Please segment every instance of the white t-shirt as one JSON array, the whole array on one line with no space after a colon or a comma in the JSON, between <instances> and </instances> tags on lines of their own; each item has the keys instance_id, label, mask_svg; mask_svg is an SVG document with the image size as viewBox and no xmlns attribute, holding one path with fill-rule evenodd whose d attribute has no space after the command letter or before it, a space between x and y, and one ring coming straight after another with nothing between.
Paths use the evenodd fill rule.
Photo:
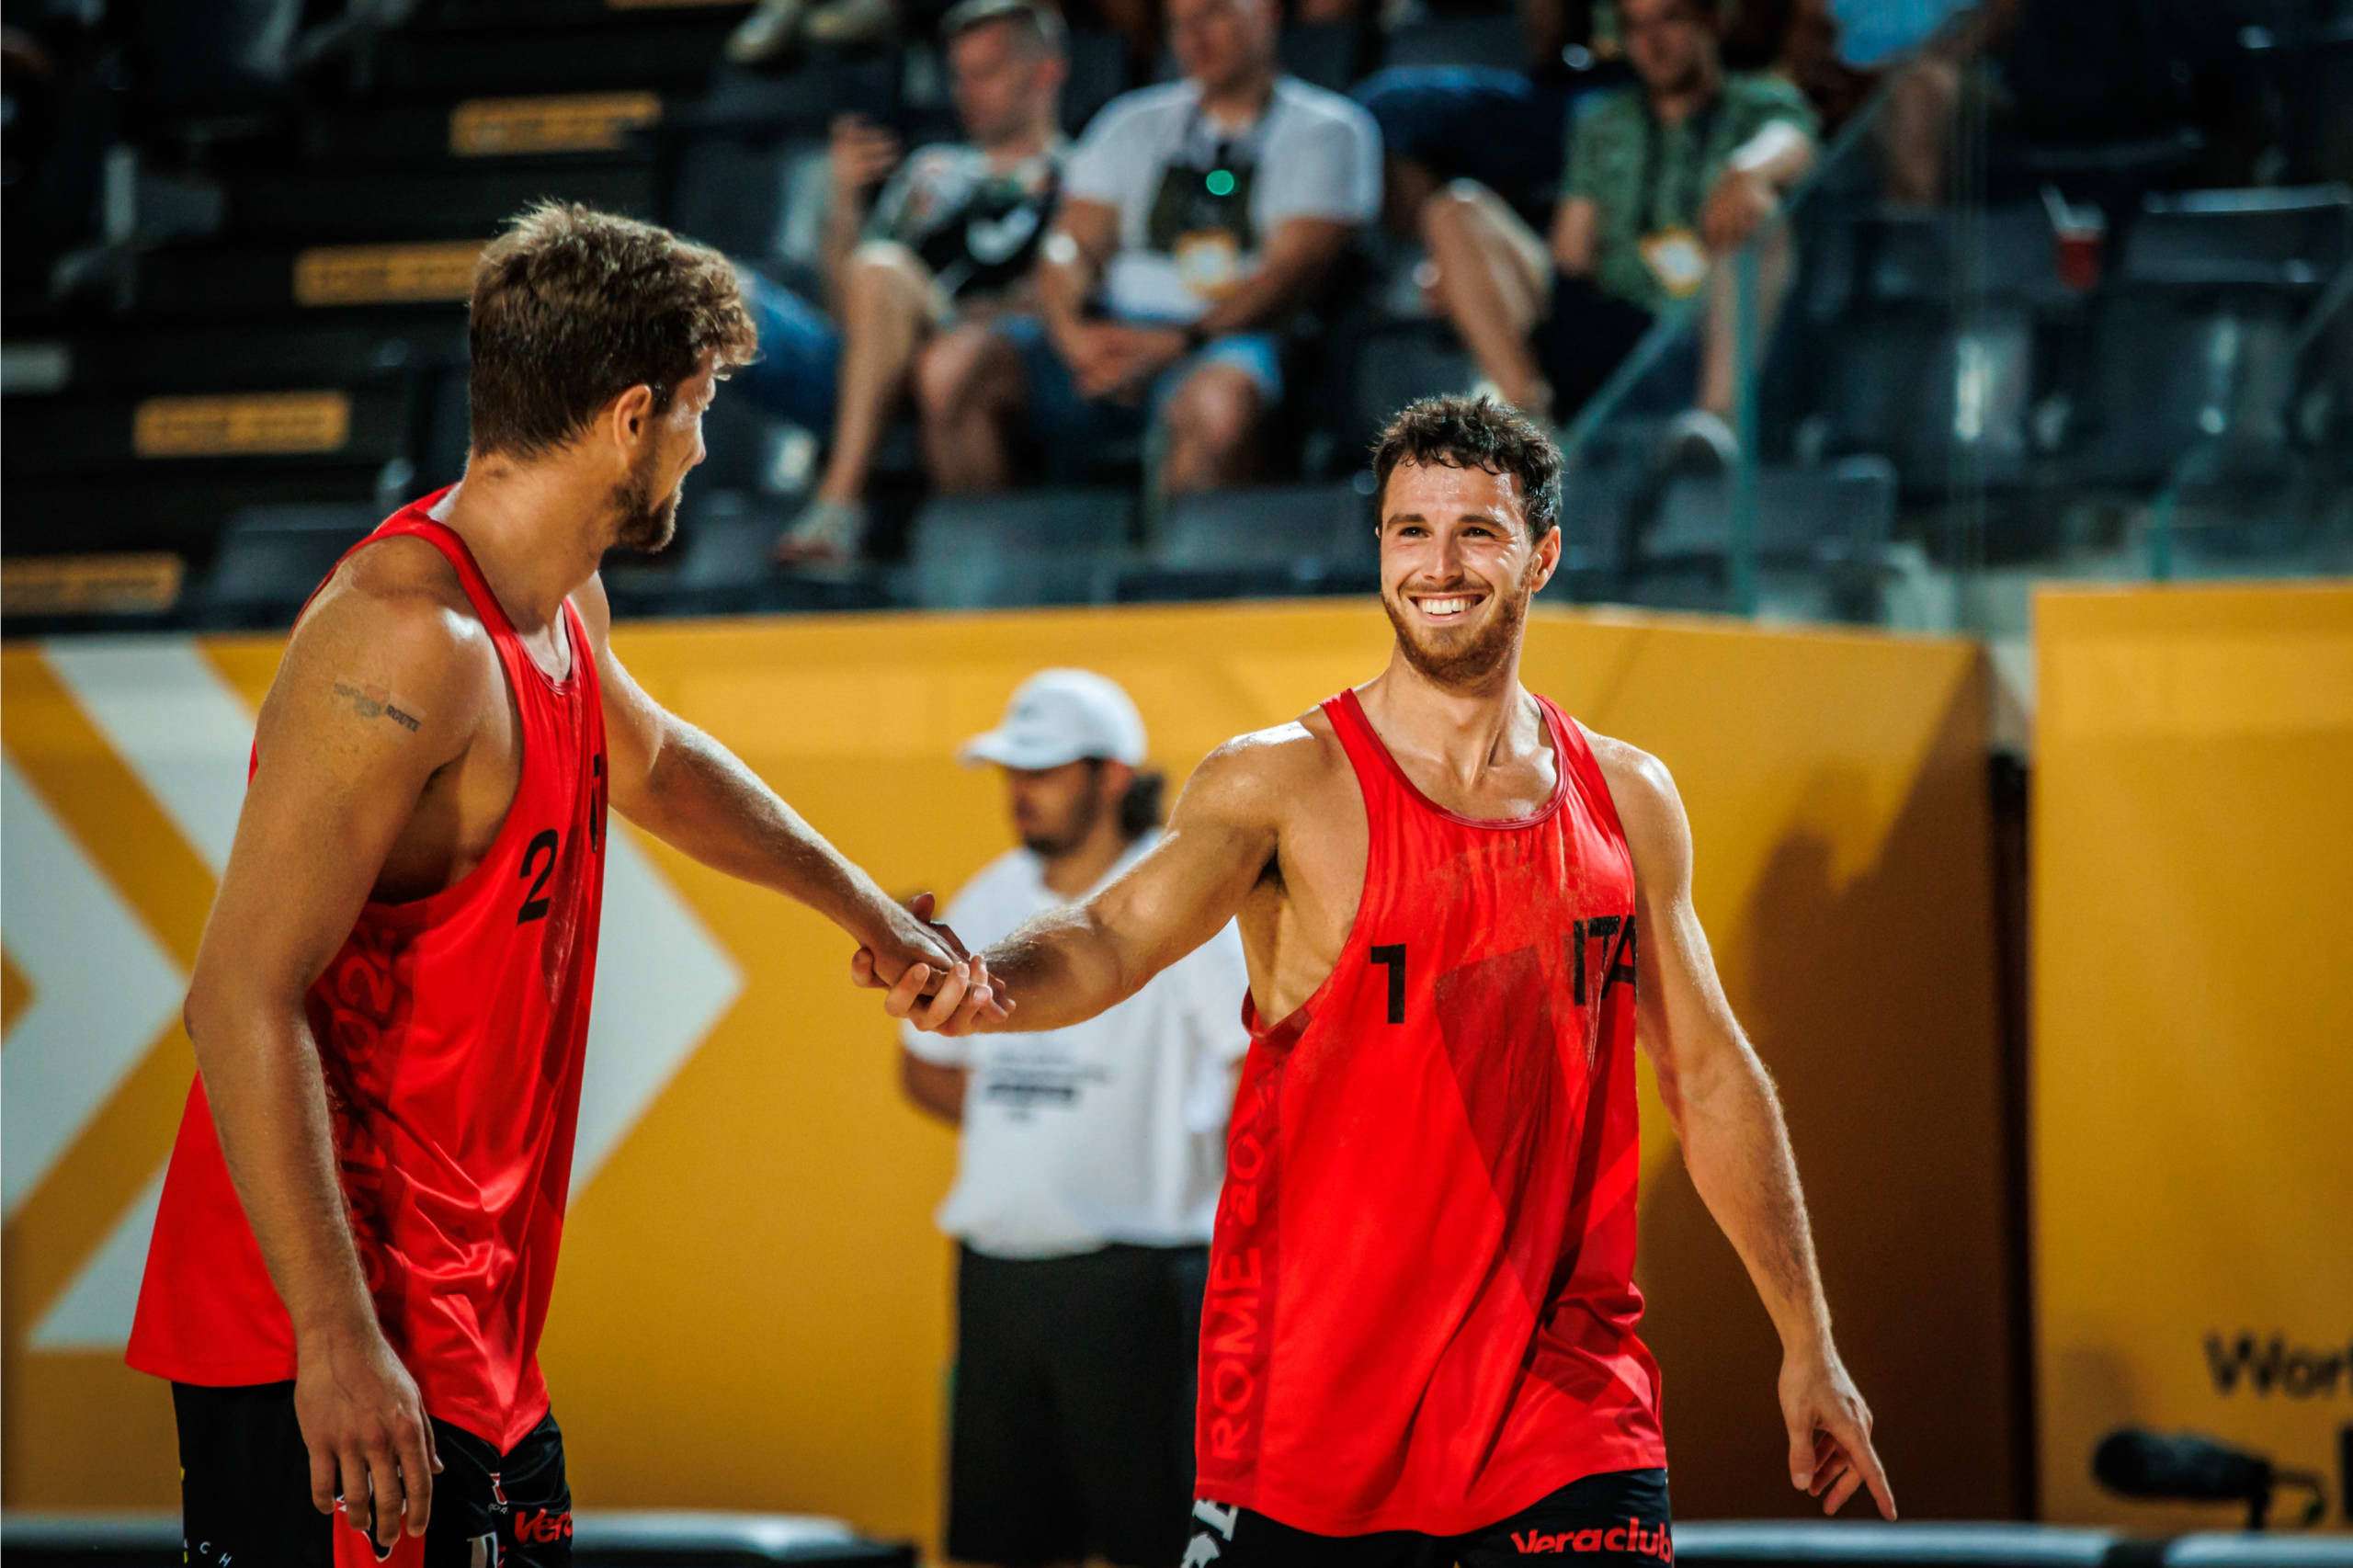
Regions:
<instances>
[{"instance_id":1,"label":"white t-shirt","mask_svg":"<svg viewBox=\"0 0 2353 1568\"><path fill-rule=\"evenodd\" d=\"M1212 121L1199 110L1199 86L1188 80L1137 90L1112 100L1091 122L1065 170L1065 198L1104 203L1120 209L1120 250L1105 271L1104 301L1114 317L1188 322L1204 313L1224 290L1181 267L1177 255L1154 248L1151 217L1170 166L1209 168L1223 143L1232 161L1253 171L1247 207L1255 244L1232 258L1231 277L1244 276L1257 266L1265 242L1286 222L1300 217L1362 225L1379 214L1381 192L1381 138L1371 116L1347 97L1283 76L1256 123L1237 131Z\"/></svg>"},{"instance_id":2,"label":"white t-shirt","mask_svg":"<svg viewBox=\"0 0 2353 1568\"><path fill-rule=\"evenodd\" d=\"M1114 1243L1181 1246L1209 1240L1223 1172L1223 1133L1230 1108L1231 1072L1250 1043L1239 1014L1248 982L1238 932L1231 923L1207 943L1158 975L1134 996L1088 1021L1056 1030L947 1038L904 1029L906 1047L929 1062L969 1068L957 1179L937 1219L942 1230L982 1253L1008 1259L1070 1256ZM1065 902L1044 884L1040 858L1018 847L987 865L952 901L944 918L976 950ZM1107 883L1124 872L1154 842L1148 834L1103 879Z\"/></svg>"}]
</instances>

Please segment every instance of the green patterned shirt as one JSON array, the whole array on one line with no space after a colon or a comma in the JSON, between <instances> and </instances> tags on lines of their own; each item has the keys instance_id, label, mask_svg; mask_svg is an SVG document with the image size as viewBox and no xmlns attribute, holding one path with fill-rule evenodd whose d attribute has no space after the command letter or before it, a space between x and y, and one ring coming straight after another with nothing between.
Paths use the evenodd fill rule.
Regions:
<instances>
[{"instance_id":1,"label":"green patterned shirt","mask_svg":"<svg viewBox=\"0 0 2353 1568\"><path fill-rule=\"evenodd\" d=\"M1591 199L1598 207L1595 278L1600 290L1656 312L1673 301L1643 256L1639 247L1645 234L1679 226L1697 232L1700 209L1733 153L1774 121L1789 122L1811 136L1816 133L1816 118L1802 94L1781 77L1763 73L1729 74L1716 102L1671 125L1655 122L1640 85L1597 93L1581 99L1573 113L1563 197Z\"/></svg>"}]
</instances>

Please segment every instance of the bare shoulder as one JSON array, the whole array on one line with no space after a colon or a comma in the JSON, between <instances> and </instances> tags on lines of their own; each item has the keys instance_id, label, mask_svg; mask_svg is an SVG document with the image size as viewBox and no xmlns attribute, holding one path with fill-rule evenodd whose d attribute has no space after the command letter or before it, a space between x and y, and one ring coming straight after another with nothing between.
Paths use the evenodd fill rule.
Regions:
<instances>
[{"instance_id":1,"label":"bare shoulder","mask_svg":"<svg viewBox=\"0 0 2353 1568\"><path fill-rule=\"evenodd\" d=\"M385 719L414 735L433 730L438 746L460 747L499 689L495 648L454 570L439 552L418 540L395 538L369 547L352 558L331 578L294 631L271 700L278 707L282 693L299 712L325 707Z\"/></svg>"},{"instance_id":2,"label":"bare shoulder","mask_svg":"<svg viewBox=\"0 0 2353 1568\"><path fill-rule=\"evenodd\" d=\"M1601 770L1640 870L1678 875L1677 867L1688 868L1689 846L1688 823L1673 776L1662 760L1632 744L1589 730L1585 732Z\"/></svg>"},{"instance_id":3,"label":"bare shoulder","mask_svg":"<svg viewBox=\"0 0 2353 1568\"><path fill-rule=\"evenodd\" d=\"M1207 756L1186 785L1185 799L1218 814L1274 824L1289 807L1331 778L1334 767L1347 769L1345 755L1324 715L1318 711L1293 722L1239 735L1219 745Z\"/></svg>"}]
</instances>

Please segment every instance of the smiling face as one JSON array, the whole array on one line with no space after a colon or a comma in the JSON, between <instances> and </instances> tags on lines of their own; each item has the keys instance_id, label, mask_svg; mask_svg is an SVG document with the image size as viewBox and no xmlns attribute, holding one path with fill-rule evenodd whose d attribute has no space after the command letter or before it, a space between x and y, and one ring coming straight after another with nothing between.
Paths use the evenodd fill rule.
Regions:
<instances>
[{"instance_id":1,"label":"smiling face","mask_svg":"<svg viewBox=\"0 0 2353 1568\"><path fill-rule=\"evenodd\" d=\"M684 478L706 458L701 419L716 394L716 355L707 354L695 375L675 388L665 408L647 419L631 477L614 488L612 503L619 514L612 542L619 547L647 553L661 551L674 538Z\"/></svg>"},{"instance_id":2,"label":"smiling face","mask_svg":"<svg viewBox=\"0 0 2353 1568\"><path fill-rule=\"evenodd\" d=\"M1552 574L1562 548L1557 527L1531 539L1517 478L1478 467L1407 461L1393 468L1382 491L1380 530L1382 600L1407 664L1437 685L1477 688L1509 670L1516 656L1529 599Z\"/></svg>"}]
</instances>

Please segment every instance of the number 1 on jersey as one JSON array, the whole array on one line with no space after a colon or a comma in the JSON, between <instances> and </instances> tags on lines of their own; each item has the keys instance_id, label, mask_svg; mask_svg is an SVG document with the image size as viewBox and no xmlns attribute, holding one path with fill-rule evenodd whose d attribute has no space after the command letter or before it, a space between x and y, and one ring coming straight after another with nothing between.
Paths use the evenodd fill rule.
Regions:
<instances>
[{"instance_id":1,"label":"number 1 on jersey","mask_svg":"<svg viewBox=\"0 0 2353 1568\"><path fill-rule=\"evenodd\" d=\"M1406 965L1406 948L1403 943L1371 947L1370 950L1370 962L1387 968L1387 1022L1401 1025L1404 1020L1404 1005Z\"/></svg>"}]
</instances>

